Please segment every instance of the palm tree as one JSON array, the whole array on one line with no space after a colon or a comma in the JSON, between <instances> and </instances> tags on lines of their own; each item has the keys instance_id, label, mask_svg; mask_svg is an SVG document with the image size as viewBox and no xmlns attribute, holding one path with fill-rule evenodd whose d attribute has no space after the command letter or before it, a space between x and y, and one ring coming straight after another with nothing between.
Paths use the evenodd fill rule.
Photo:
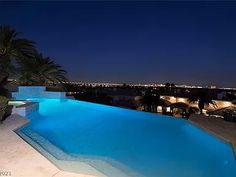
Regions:
<instances>
[{"instance_id":1,"label":"palm tree","mask_svg":"<svg viewBox=\"0 0 236 177\"><path fill-rule=\"evenodd\" d=\"M28 58L32 57L35 53L36 52L35 47L35 43L29 40L22 38L19 37L20 33L8 26L0 26L0 71L1 75L9 76L9 75L13 70L14 66L13 65L13 60L15 60L18 62L27 58Z\"/></svg>"},{"instance_id":2,"label":"palm tree","mask_svg":"<svg viewBox=\"0 0 236 177\"><path fill-rule=\"evenodd\" d=\"M8 98L11 98L11 93L8 91L9 90L5 88L5 84L6 85L8 81L7 82L7 77L6 76L0 79L0 96L4 96Z\"/></svg>"},{"instance_id":3,"label":"palm tree","mask_svg":"<svg viewBox=\"0 0 236 177\"><path fill-rule=\"evenodd\" d=\"M197 101L198 105L198 106L200 110L201 115L203 112L204 107L210 104L214 106L215 107L217 106L215 101L212 100L206 92L200 91L196 91L198 92L192 92L189 97L188 100L191 103L196 103Z\"/></svg>"},{"instance_id":4,"label":"palm tree","mask_svg":"<svg viewBox=\"0 0 236 177\"><path fill-rule=\"evenodd\" d=\"M140 105L144 106L144 111L151 112L151 108L153 103L153 97L150 92L147 92L143 95L145 96L142 96L139 100Z\"/></svg>"},{"instance_id":5,"label":"palm tree","mask_svg":"<svg viewBox=\"0 0 236 177\"><path fill-rule=\"evenodd\" d=\"M144 110L150 112L155 112L156 114L157 110L157 106L159 106L166 107L168 103L167 102L167 101L161 98L159 94L155 91L149 91L145 93L145 94L139 101L142 106L144 106Z\"/></svg>"},{"instance_id":6,"label":"palm tree","mask_svg":"<svg viewBox=\"0 0 236 177\"><path fill-rule=\"evenodd\" d=\"M168 88L172 85L169 83L165 83L165 87Z\"/></svg>"},{"instance_id":7,"label":"palm tree","mask_svg":"<svg viewBox=\"0 0 236 177\"><path fill-rule=\"evenodd\" d=\"M24 85L45 85L50 82L60 82L65 81L67 80L65 76L66 72L67 71L63 70L61 66L55 63L54 62L51 58L47 57L46 58L41 54L35 54L35 55L32 59L28 60L23 60L19 65L19 82Z\"/></svg>"},{"instance_id":8,"label":"palm tree","mask_svg":"<svg viewBox=\"0 0 236 177\"><path fill-rule=\"evenodd\" d=\"M176 87L174 83L171 83L170 86L171 88L175 88Z\"/></svg>"}]
</instances>

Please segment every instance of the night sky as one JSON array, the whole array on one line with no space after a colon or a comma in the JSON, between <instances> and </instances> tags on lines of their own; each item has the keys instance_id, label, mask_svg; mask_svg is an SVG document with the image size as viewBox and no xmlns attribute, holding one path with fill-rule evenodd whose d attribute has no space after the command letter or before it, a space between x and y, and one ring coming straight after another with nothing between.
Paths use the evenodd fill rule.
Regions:
<instances>
[{"instance_id":1,"label":"night sky","mask_svg":"<svg viewBox=\"0 0 236 177\"><path fill-rule=\"evenodd\" d=\"M236 86L236 2L0 2L0 24L10 25L18 31L23 32L25 37L37 42L37 49L46 56L49 56L68 71L68 77L72 80L93 82L95 81L127 83L158 83L173 82L177 84L194 84L199 85Z\"/></svg>"}]
</instances>

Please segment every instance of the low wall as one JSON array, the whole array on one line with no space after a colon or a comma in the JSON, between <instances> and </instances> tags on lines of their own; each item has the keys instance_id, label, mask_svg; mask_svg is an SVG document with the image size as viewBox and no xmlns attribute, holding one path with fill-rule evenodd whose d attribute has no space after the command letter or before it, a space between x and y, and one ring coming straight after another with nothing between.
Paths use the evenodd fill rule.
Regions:
<instances>
[{"instance_id":1,"label":"low wall","mask_svg":"<svg viewBox=\"0 0 236 177\"><path fill-rule=\"evenodd\" d=\"M46 87L44 86L19 86L18 90L19 90L18 92L14 92L12 93L12 97L15 99L19 99L36 98L66 98L66 92L58 92L46 91Z\"/></svg>"},{"instance_id":2,"label":"low wall","mask_svg":"<svg viewBox=\"0 0 236 177\"><path fill-rule=\"evenodd\" d=\"M35 102L28 101L26 102L25 103L25 104L18 106L14 106L12 110L12 114L17 114L23 116L25 116L30 113L37 111L39 108L39 103Z\"/></svg>"}]
</instances>

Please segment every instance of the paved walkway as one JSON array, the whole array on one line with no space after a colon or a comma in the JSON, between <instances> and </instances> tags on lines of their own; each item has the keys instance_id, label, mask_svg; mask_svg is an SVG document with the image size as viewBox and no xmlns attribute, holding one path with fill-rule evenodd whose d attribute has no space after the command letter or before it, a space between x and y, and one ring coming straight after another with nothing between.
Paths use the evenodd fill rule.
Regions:
<instances>
[{"instance_id":1,"label":"paved walkway","mask_svg":"<svg viewBox=\"0 0 236 177\"><path fill-rule=\"evenodd\" d=\"M3 176L2 172L8 172L8 176L15 177L93 177L90 175L86 175L74 173L65 172L60 170L53 164L49 161L23 140L12 130L14 130L22 126L28 122L28 120L18 115L13 115L7 119L3 124L0 124L0 176Z\"/></svg>"},{"instance_id":2,"label":"paved walkway","mask_svg":"<svg viewBox=\"0 0 236 177\"><path fill-rule=\"evenodd\" d=\"M189 120L195 124L208 131L225 140L232 143L234 150L236 156L236 123L229 122L225 121L221 118L214 117L209 116L209 117L202 115L191 115Z\"/></svg>"}]
</instances>

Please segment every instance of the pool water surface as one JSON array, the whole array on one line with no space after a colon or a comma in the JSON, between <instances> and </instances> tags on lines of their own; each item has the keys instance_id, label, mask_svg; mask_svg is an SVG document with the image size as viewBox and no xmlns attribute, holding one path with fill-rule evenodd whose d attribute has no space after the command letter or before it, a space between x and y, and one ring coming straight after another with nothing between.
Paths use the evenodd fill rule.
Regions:
<instances>
[{"instance_id":1,"label":"pool water surface","mask_svg":"<svg viewBox=\"0 0 236 177\"><path fill-rule=\"evenodd\" d=\"M170 117L153 114L97 104L67 99L32 99L30 100L39 102L39 111L29 114L28 117L31 122L18 131L29 136L33 133L38 135L52 144L70 157L77 158L90 157L101 160L105 158L107 163L116 168L122 171L129 176L158 177L236 177L236 162L233 150L231 145L209 134L185 120L179 119L174 119ZM93 164L97 169L105 174L112 174L109 170L94 160ZM53 149L50 153L54 153ZM64 156L61 156L62 161Z\"/></svg>"}]
</instances>

